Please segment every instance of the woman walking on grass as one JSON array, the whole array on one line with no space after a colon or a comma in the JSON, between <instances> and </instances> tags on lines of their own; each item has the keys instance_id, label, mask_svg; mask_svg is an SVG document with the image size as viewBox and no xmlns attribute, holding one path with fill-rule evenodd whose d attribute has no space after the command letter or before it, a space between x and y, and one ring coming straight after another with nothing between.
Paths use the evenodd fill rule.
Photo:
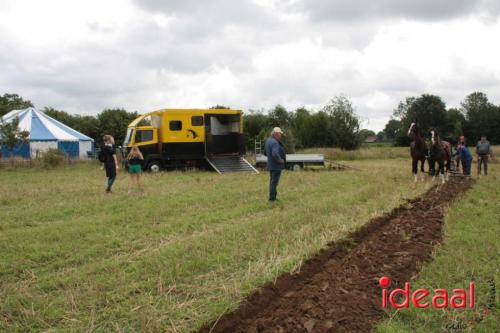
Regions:
<instances>
[{"instance_id":1,"label":"woman walking on grass","mask_svg":"<svg viewBox=\"0 0 500 333\"><path fill-rule=\"evenodd\" d=\"M131 193L131 184L136 183L139 190L143 193L143 188L140 180L142 171L142 164L144 159L141 152L137 146L133 146L130 151L127 157L128 164L128 168L130 175L130 181L129 186L128 193Z\"/></svg>"},{"instance_id":2,"label":"woman walking on grass","mask_svg":"<svg viewBox=\"0 0 500 333\"><path fill-rule=\"evenodd\" d=\"M107 180L107 184L106 193L112 193L112 186L116 178L117 174L117 169L119 169L116 154L114 143L114 138L110 135L104 135L103 139L104 143L102 150L102 154L104 158L104 166L106 173Z\"/></svg>"}]
</instances>

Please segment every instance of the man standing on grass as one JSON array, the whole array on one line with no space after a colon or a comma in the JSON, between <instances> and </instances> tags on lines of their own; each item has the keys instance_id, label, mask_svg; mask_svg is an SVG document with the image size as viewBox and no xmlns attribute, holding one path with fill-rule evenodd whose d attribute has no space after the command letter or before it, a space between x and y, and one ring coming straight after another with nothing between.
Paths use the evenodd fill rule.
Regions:
<instances>
[{"instance_id":1,"label":"man standing on grass","mask_svg":"<svg viewBox=\"0 0 500 333\"><path fill-rule=\"evenodd\" d=\"M264 153L267 157L267 166L270 172L269 195L269 201L273 202L277 200L277 188L281 174L282 170L285 168L286 158L285 148L284 147L280 140L283 133L279 127L275 127L272 131L271 136L266 140Z\"/></svg>"},{"instance_id":2,"label":"man standing on grass","mask_svg":"<svg viewBox=\"0 0 500 333\"><path fill-rule=\"evenodd\" d=\"M487 175L488 159L489 155L491 155L491 147L489 141L486 140L486 136L482 135L484 136L481 136L481 140L477 142L476 148L476 152L478 160L478 165L477 174L479 175L481 174L482 164L484 167L484 175Z\"/></svg>"}]
</instances>

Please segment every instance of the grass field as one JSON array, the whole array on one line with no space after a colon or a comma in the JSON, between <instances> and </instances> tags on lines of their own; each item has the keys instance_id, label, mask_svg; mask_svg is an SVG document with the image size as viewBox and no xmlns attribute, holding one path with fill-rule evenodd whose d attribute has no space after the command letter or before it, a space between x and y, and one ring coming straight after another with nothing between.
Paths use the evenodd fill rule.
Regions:
<instances>
[{"instance_id":1,"label":"grass field","mask_svg":"<svg viewBox=\"0 0 500 333\"><path fill-rule=\"evenodd\" d=\"M455 310L417 309L413 308L390 313L390 318L379 325L377 332L384 333L390 333L417 332L421 333L434 332L480 332L491 333L500 331L500 304L499 300L500 274L500 176L499 164L491 166L490 176L480 178L471 191L466 194L464 198L451 207L446 219L444 244L439 249L433 261L424 267L416 282L412 284L412 291L422 287L431 290L442 288L449 290L467 287L470 281L476 281L476 299L477 305L474 311L468 310Z\"/></svg>"},{"instance_id":2,"label":"grass field","mask_svg":"<svg viewBox=\"0 0 500 333\"><path fill-rule=\"evenodd\" d=\"M25 168L0 170L0 324L0 331L94 331L189 332L235 308L241 300L257 286L272 280L281 273L299 267L301 262L331 241L343 238L350 230L391 209L407 199L423 193L432 183L413 183L408 160L394 157L390 160L362 160L348 162L360 170L352 171L306 171L285 173L280 184L280 203L270 204L266 201L268 175L219 175L208 172L173 172L145 176L146 194L127 194L127 176L120 173L112 195L104 194L104 174L96 164L83 164L47 170ZM471 208L473 202L491 194L498 182L498 172L492 182L480 180L480 190L466 207ZM462 263L449 262L447 274L454 276ZM453 212L460 218L470 209L462 208ZM496 216L498 210L488 210L487 216ZM384 329L394 332L399 329L386 325Z\"/></svg>"},{"instance_id":3,"label":"grass field","mask_svg":"<svg viewBox=\"0 0 500 333\"><path fill-rule=\"evenodd\" d=\"M336 148L315 148L305 149L299 152L302 153L314 153L323 154L329 160L351 161L356 160L365 160L398 159L409 159L409 147L388 147L374 146L372 147L362 147L356 150L343 150Z\"/></svg>"},{"instance_id":4,"label":"grass field","mask_svg":"<svg viewBox=\"0 0 500 333\"><path fill-rule=\"evenodd\" d=\"M406 198L417 196L428 188L429 183L413 184L406 160L354 162L359 171L330 172L326 171L285 173L280 184L281 203L269 204L266 199L268 175L219 175L208 172L172 172L145 176L146 191L144 195L127 195L127 175L120 175L112 195L104 195L104 173L95 165L80 165L52 170L20 169L16 170L4 169L0 172L0 253L0 331L41 331L51 329L67 331L168 331L187 332L237 306L238 302L255 287L299 266L301 261L331 241L344 237L348 231L398 205Z\"/></svg>"}]
</instances>

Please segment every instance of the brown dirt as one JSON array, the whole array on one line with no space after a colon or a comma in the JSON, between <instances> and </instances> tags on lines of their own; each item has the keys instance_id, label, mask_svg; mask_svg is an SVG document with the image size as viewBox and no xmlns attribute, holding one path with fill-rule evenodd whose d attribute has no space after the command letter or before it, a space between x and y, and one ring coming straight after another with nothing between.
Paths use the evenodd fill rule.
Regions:
<instances>
[{"instance_id":1,"label":"brown dirt","mask_svg":"<svg viewBox=\"0 0 500 333\"><path fill-rule=\"evenodd\" d=\"M381 289L378 283L379 277L388 276L391 280L391 288L403 287L405 281L409 281L416 276L422 263L431 259L434 246L442 241L442 226L445 209L456 196L470 188L472 180L454 179L442 186L433 187L423 196L409 201L386 215L374 219L353 233L346 239L332 244L304 263L298 272L282 274L275 282L264 285L242 302L239 308L204 326L199 332L370 332L376 323L383 318L384 312L381 308Z\"/></svg>"}]
</instances>

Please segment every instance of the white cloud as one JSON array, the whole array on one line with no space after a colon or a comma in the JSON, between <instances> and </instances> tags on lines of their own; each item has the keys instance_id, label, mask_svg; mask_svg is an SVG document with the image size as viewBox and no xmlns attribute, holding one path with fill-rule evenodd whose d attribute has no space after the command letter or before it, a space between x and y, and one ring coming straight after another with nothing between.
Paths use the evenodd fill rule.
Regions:
<instances>
[{"instance_id":1,"label":"white cloud","mask_svg":"<svg viewBox=\"0 0 500 333\"><path fill-rule=\"evenodd\" d=\"M368 128L381 130L399 101L409 96L431 93L442 96L449 106L456 106L470 91L483 91L496 103L500 102L500 50L495 41L500 34L500 24L497 19L498 6L487 1L461 2L451 15L435 15L423 7L411 16L412 7L388 1L379 2L374 14L367 12L365 7L340 1L327 4L316 2L272 0L198 2L194 1L64 1L60 0L36 1L3 1L0 8L0 93L14 92L32 100L39 106L50 106L78 113L96 113L107 107L122 107L143 112L162 107L207 107L217 103L245 109L269 108L279 103L291 108L305 106L318 109L334 96L344 94L351 97L358 112ZM341 12L354 12L352 17L346 14L341 18L327 14L332 8ZM326 19L312 19L322 13ZM440 1L440 5L445 6L451 2ZM492 9L485 17L488 4Z\"/></svg>"},{"instance_id":2,"label":"white cloud","mask_svg":"<svg viewBox=\"0 0 500 333\"><path fill-rule=\"evenodd\" d=\"M376 1L368 0L334 0L330 1L314 0L296 0L289 6L290 10L296 10L308 13L312 20L323 20L328 21L332 20L353 21L372 19L404 18L405 19L417 19L427 21L433 21L468 16L472 14L489 16L498 14L500 7L497 1L493 0L421 0L417 1L409 0L380 0Z\"/></svg>"}]
</instances>

